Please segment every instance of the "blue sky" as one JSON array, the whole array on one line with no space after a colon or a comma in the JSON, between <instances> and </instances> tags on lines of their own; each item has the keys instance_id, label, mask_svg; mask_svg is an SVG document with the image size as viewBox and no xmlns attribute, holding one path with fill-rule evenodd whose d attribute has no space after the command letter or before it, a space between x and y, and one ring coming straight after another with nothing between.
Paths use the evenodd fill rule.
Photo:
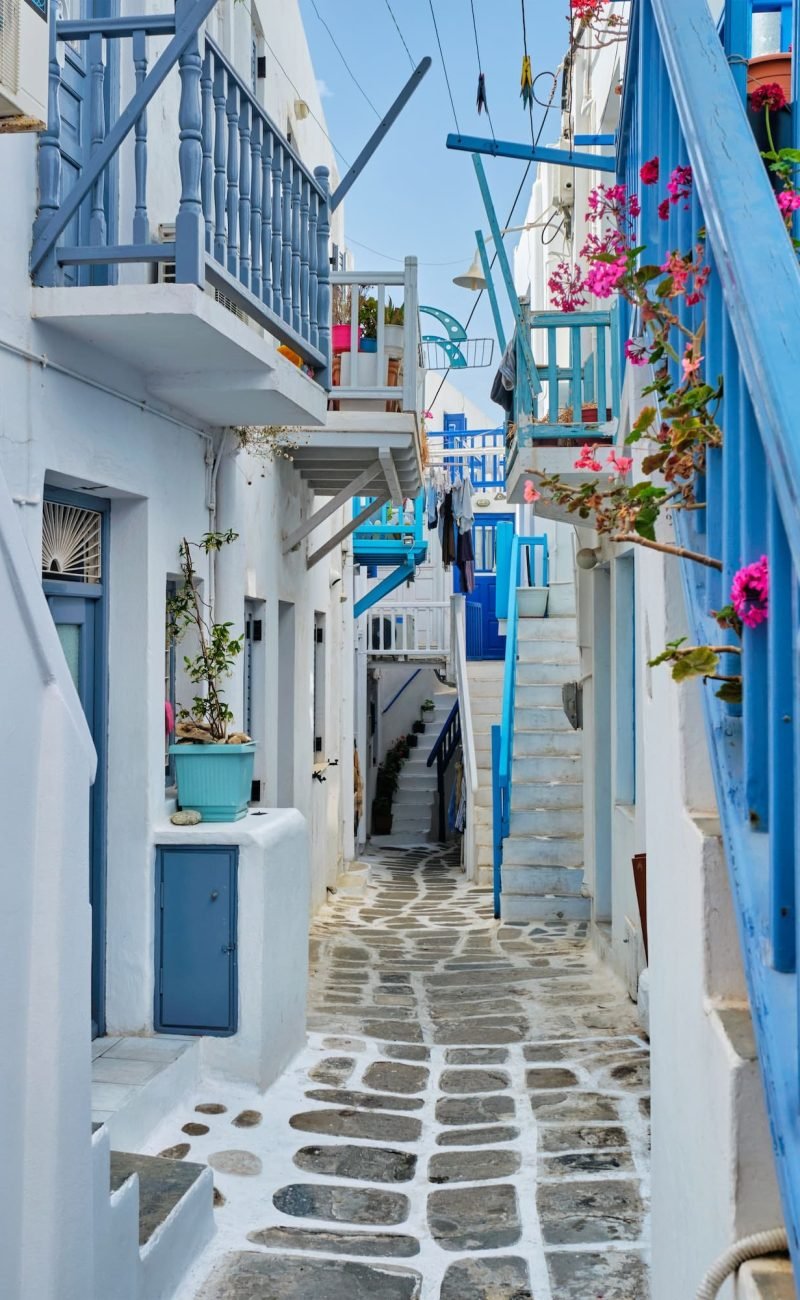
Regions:
<instances>
[{"instance_id":1,"label":"blue sky","mask_svg":"<svg viewBox=\"0 0 800 1300\"><path fill-rule=\"evenodd\" d=\"M469 154L447 151L444 138L455 129L428 0L388 0L416 63L427 53L433 58L433 67L345 201L347 241L362 269L397 269L405 255L415 254L420 260L420 301L448 310L464 323L476 296L452 284L452 278L466 269L475 250L474 230L488 227ZM351 163L377 124L377 118L348 73L313 5L327 23L359 83L380 114L386 110L412 70L385 0L299 0L317 76L327 89L324 103L331 139ZM518 93L523 50L521 0L473 0L489 107L497 139L529 140L530 126ZM478 70L470 0L433 0L461 133L490 136L486 115L478 117L475 106ZM526 0L528 43L534 74L558 68L567 44L567 0ZM484 159L499 219L503 225L525 168L523 162ZM494 368L451 373L450 379L488 410L501 414L487 398ZM485 293L470 328L470 336L491 336L494 330ZM534 174L532 167L511 224L522 223ZM543 143L556 139L559 117L554 109L544 130ZM542 77L536 92L546 100L551 82ZM534 108L534 125L538 128L543 110Z\"/></svg>"}]
</instances>

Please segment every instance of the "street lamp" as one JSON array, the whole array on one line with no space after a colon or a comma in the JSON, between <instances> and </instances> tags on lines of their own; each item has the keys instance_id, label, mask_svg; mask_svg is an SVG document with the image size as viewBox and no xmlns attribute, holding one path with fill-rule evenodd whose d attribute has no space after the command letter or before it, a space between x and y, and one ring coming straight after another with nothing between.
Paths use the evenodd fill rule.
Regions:
<instances>
[{"instance_id":1,"label":"street lamp","mask_svg":"<svg viewBox=\"0 0 800 1300\"><path fill-rule=\"evenodd\" d=\"M487 285L481 265L479 252L477 248L471 264L466 272L453 278L454 285L477 292L485 290ZM539 221L522 225L507 227L502 230L500 234L518 233L548 225L549 221ZM484 238L486 243L493 241L493 236L489 235Z\"/></svg>"}]
</instances>

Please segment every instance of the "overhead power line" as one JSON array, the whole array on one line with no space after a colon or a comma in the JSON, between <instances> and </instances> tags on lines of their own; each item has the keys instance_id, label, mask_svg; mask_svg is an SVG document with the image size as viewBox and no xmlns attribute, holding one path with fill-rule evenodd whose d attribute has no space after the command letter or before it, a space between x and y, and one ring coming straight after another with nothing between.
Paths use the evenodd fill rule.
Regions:
<instances>
[{"instance_id":1,"label":"overhead power line","mask_svg":"<svg viewBox=\"0 0 800 1300\"><path fill-rule=\"evenodd\" d=\"M398 22L389 0L385 0L385 3L393 22L410 62L412 69L416 68L416 65L407 43Z\"/></svg>"},{"instance_id":2,"label":"overhead power line","mask_svg":"<svg viewBox=\"0 0 800 1300\"><path fill-rule=\"evenodd\" d=\"M382 120L382 115L377 108L355 75L339 45L329 25L320 12L317 5L316 0L311 0L312 6L319 20L327 32L338 54L352 81L374 113L378 120Z\"/></svg>"},{"instance_id":3,"label":"overhead power line","mask_svg":"<svg viewBox=\"0 0 800 1300\"><path fill-rule=\"evenodd\" d=\"M441 41L434 8L433 0L428 0L438 46L452 111L457 133L461 134L451 87Z\"/></svg>"}]
</instances>

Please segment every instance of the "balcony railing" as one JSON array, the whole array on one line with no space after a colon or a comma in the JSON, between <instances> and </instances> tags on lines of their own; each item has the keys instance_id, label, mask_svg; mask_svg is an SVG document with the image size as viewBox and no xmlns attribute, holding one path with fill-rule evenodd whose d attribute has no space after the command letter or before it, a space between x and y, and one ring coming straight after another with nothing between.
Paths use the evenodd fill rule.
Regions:
<instances>
[{"instance_id":1,"label":"balcony railing","mask_svg":"<svg viewBox=\"0 0 800 1300\"><path fill-rule=\"evenodd\" d=\"M422 363L416 258L408 257L402 272L339 271L332 273L331 280L340 323L335 326L337 340L334 345L332 406L336 409L357 409L364 400L385 402L387 410L418 412L422 410L424 374ZM360 319L365 300L373 295L376 301L374 338L367 338ZM397 323L385 320L390 301L397 314L402 308L402 321ZM391 289L402 294L402 303L393 300Z\"/></svg>"},{"instance_id":2,"label":"balcony railing","mask_svg":"<svg viewBox=\"0 0 800 1300\"><path fill-rule=\"evenodd\" d=\"M475 491L505 488L505 433L503 429L471 430L461 432L446 432L429 436L431 450L441 454L444 467L451 470L453 474L466 472ZM474 450L475 454L456 457L447 455L449 450L464 452Z\"/></svg>"},{"instance_id":3,"label":"balcony railing","mask_svg":"<svg viewBox=\"0 0 800 1300\"><path fill-rule=\"evenodd\" d=\"M619 353L615 313L608 311L583 311L572 313L542 311L529 314L532 343L541 390L540 394L533 394L521 350L518 355L515 397L515 418L518 442L522 445L541 440L563 439L578 440L610 438L614 434L619 413Z\"/></svg>"},{"instance_id":4,"label":"balcony railing","mask_svg":"<svg viewBox=\"0 0 800 1300\"><path fill-rule=\"evenodd\" d=\"M330 352L329 211L327 167L308 170L214 41L200 30L214 0L178 0L174 14L51 21L48 125L39 152L40 208L34 230L31 268L38 285L109 283L122 265L139 264L153 272L159 263L173 263L176 282L214 287L299 356L322 383L327 383ZM177 213L159 213L155 225L174 221L174 239L154 243L148 200L150 174L147 105L178 63L179 109L166 142L161 129L155 147L161 172L172 148L172 166L180 173L181 193ZM137 91L119 114L108 86L118 74L124 43ZM120 231L120 191L133 193L130 231ZM151 43L171 37L166 49L151 63ZM128 159L119 146L130 133L135 144ZM75 116L90 123L90 141L74 122ZM130 164L130 175L119 177L123 163Z\"/></svg>"},{"instance_id":5,"label":"balcony railing","mask_svg":"<svg viewBox=\"0 0 800 1300\"><path fill-rule=\"evenodd\" d=\"M386 565L402 562L410 553L419 559L423 558L427 547L424 534L424 501L422 495L402 506L385 503L370 517L356 528L353 534L354 558L356 562L368 565ZM371 497L354 497L353 502L353 518L358 517L369 506Z\"/></svg>"},{"instance_id":6,"label":"balcony railing","mask_svg":"<svg viewBox=\"0 0 800 1300\"><path fill-rule=\"evenodd\" d=\"M376 604L368 612L368 654L373 657L398 658L446 659L450 646L450 603L440 602L396 603Z\"/></svg>"},{"instance_id":7,"label":"balcony railing","mask_svg":"<svg viewBox=\"0 0 800 1300\"><path fill-rule=\"evenodd\" d=\"M719 642L719 628L709 613L725 604L737 569L767 554L770 574L769 619L756 628L744 628L741 659L744 691L740 717L706 685L703 692L711 759L790 1246L797 1271L800 1254L800 1047L798 1042L797 883L797 755L800 750L798 639L800 632L800 442L797 437L797 341L800 336L800 271L746 117L746 54L752 10L749 0L728 0L721 44L706 5L693 0L634 0L624 91L620 177L636 188L641 161L659 155L662 175L687 162L694 170L691 206L670 205L668 221L658 221L656 195L643 193L640 237L648 262L662 264L671 249L690 249L703 229L710 276L705 307L704 368L712 383L721 375L725 394L718 417L723 431L723 447L708 449L706 474L696 487L706 509L682 513L676 527L682 544L722 560L722 572L685 562L682 567L691 635L695 644ZM696 328L700 309L681 304L681 323ZM800 5L793 9L793 48L800 48Z\"/></svg>"}]
</instances>

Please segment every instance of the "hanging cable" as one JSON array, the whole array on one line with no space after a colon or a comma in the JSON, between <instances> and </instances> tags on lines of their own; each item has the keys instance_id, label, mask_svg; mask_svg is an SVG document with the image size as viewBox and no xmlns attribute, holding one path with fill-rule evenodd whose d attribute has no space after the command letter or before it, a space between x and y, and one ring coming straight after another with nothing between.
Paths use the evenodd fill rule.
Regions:
<instances>
[{"instance_id":1,"label":"hanging cable","mask_svg":"<svg viewBox=\"0 0 800 1300\"><path fill-rule=\"evenodd\" d=\"M376 256L400 264L404 263L405 258L387 254L368 245L348 235L347 240L348 245L353 244L372 253ZM460 258L446 261L419 261L418 265L422 267L448 267L456 265L462 265L466 259L464 256Z\"/></svg>"},{"instance_id":2,"label":"hanging cable","mask_svg":"<svg viewBox=\"0 0 800 1300\"><path fill-rule=\"evenodd\" d=\"M432 18L441 60L449 98L456 128L457 134L461 134L445 60L433 3L433 0L428 0L430 10Z\"/></svg>"},{"instance_id":3,"label":"hanging cable","mask_svg":"<svg viewBox=\"0 0 800 1300\"><path fill-rule=\"evenodd\" d=\"M385 3L393 22L410 62L412 69L416 68L416 65L393 10L389 0L385 0Z\"/></svg>"},{"instance_id":4,"label":"hanging cable","mask_svg":"<svg viewBox=\"0 0 800 1300\"><path fill-rule=\"evenodd\" d=\"M549 114L551 110L558 82L558 73L544 72L537 75L533 85L541 76L548 75L552 77L552 87L550 97L547 103L543 105L545 109L539 128L533 141L534 147L538 144L544 131ZM514 213L534 160L530 160L527 164L504 225L507 228L512 222ZM484 290L480 290L467 319L465 326L467 332L483 296ZM435 394L431 402L426 404L430 410L434 405L449 375L451 367L448 367L444 374ZM488 267L492 269L497 257L496 249Z\"/></svg>"},{"instance_id":5,"label":"hanging cable","mask_svg":"<svg viewBox=\"0 0 800 1300\"><path fill-rule=\"evenodd\" d=\"M309 114L317 124L334 151L348 168L353 165L348 158L338 149L323 123L309 106ZM272 55L278 67L281 71L299 99L303 98L302 94L284 67L273 48L266 39L262 37L265 45Z\"/></svg>"},{"instance_id":6,"label":"hanging cable","mask_svg":"<svg viewBox=\"0 0 800 1300\"><path fill-rule=\"evenodd\" d=\"M310 0L316 15L328 34L337 52L351 79L380 122L383 115L379 112L371 99L355 76L330 27L318 9L316 0Z\"/></svg>"},{"instance_id":7,"label":"hanging cable","mask_svg":"<svg viewBox=\"0 0 800 1300\"><path fill-rule=\"evenodd\" d=\"M481 111L485 110L488 119L493 140L496 140L493 124L487 98L485 82L477 28L474 0L470 0L471 11L478 69L477 111L480 116Z\"/></svg>"}]
</instances>

